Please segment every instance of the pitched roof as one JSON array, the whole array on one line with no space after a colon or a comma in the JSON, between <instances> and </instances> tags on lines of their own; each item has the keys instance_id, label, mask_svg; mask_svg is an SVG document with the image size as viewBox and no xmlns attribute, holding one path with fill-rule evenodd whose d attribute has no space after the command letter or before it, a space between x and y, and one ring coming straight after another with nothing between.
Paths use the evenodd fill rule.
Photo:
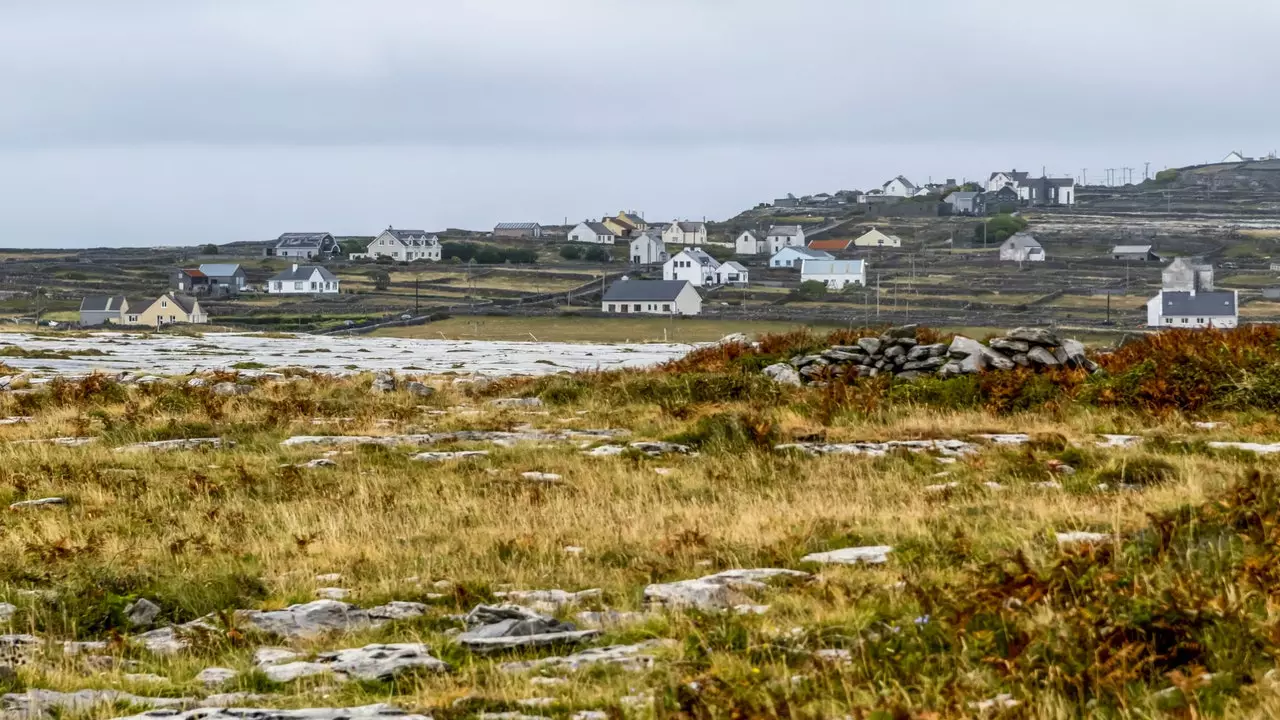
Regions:
<instances>
[{"instance_id":1,"label":"pitched roof","mask_svg":"<svg viewBox=\"0 0 1280 720\"><path fill-rule=\"evenodd\" d=\"M1146 254L1152 251L1152 245L1117 245L1112 250L1112 254Z\"/></svg>"},{"instance_id":2,"label":"pitched roof","mask_svg":"<svg viewBox=\"0 0 1280 720\"><path fill-rule=\"evenodd\" d=\"M386 231L401 241L421 239L430 236L425 230L409 229L397 229L389 227Z\"/></svg>"},{"instance_id":3,"label":"pitched roof","mask_svg":"<svg viewBox=\"0 0 1280 720\"><path fill-rule=\"evenodd\" d=\"M637 225L642 224L647 224L643 218L633 213L625 212L620 214L621 218Z\"/></svg>"},{"instance_id":4,"label":"pitched roof","mask_svg":"<svg viewBox=\"0 0 1280 720\"><path fill-rule=\"evenodd\" d=\"M727 261L721 265L718 269L723 270L735 271L741 273L747 271L746 267L735 261Z\"/></svg>"},{"instance_id":5,"label":"pitched roof","mask_svg":"<svg viewBox=\"0 0 1280 720\"><path fill-rule=\"evenodd\" d=\"M617 301L629 302L634 301L674 301L681 292L690 284L686 281L646 280L623 280L613 283L607 290L603 298L604 302Z\"/></svg>"},{"instance_id":6,"label":"pitched roof","mask_svg":"<svg viewBox=\"0 0 1280 720\"><path fill-rule=\"evenodd\" d=\"M1042 248L1041 244L1032 235L1025 233L1017 233L1006 240L1004 245L1014 249Z\"/></svg>"},{"instance_id":7,"label":"pitched roof","mask_svg":"<svg viewBox=\"0 0 1280 720\"><path fill-rule=\"evenodd\" d=\"M280 248L284 247L288 248L318 246L322 244L326 238L332 239L331 234L326 232L301 232L297 233L285 233L281 234L277 241L276 247Z\"/></svg>"},{"instance_id":8,"label":"pitched roof","mask_svg":"<svg viewBox=\"0 0 1280 720\"><path fill-rule=\"evenodd\" d=\"M854 240L850 239L828 239L826 240L818 240L810 242L808 246L810 249L828 251L832 250L837 251L847 250Z\"/></svg>"},{"instance_id":9,"label":"pitched roof","mask_svg":"<svg viewBox=\"0 0 1280 720\"><path fill-rule=\"evenodd\" d=\"M207 276L222 277L233 276L240 268L240 264L221 263L223 264L203 264L199 266L199 271L203 273Z\"/></svg>"},{"instance_id":10,"label":"pitched roof","mask_svg":"<svg viewBox=\"0 0 1280 720\"><path fill-rule=\"evenodd\" d=\"M895 181L901 182L905 187L914 189L918 187L910 181L903 176L899 175L889 181L885 182L881 187L886 187Z\"/></svg>"},{"instance_id":11,"label":"pitched roof","mask_svg":"<svg viewBox=\"0 0 1280 720\"><path fill-rule=\"evenodd\" d=\"M1014 182L1020 182L1027 179L1029 172L1005 171L996 171L991 173L989 180L995 179L997 175L1004 175L1011 178Z\"/></svg>"},{"instance_id":12,"label":"pitched roof","mask_svg":"<svg viewBox=\"0 0 1280 720\"><path fill-rule=\"evenodd\" d=\"M600 222L589 221L584 223L583 223L596 234L599 235L616 236L616 232L605 225L604 223Z\"/></svg>"},{"instance_id":13,"label":"pitched roof","mask_svg":"<svg viewBox=\"0 0 1280 720\"><path fill-rule=\"evenodd\" d=\"M82 300L80 308L80 312L119 312L126 302L125 296L85 296Z\"/></svg>"},{"instance_id":14,"label":"pitched roof","mask_svg":"<svg viewBox=\"0 0 1280 720\"><path fill-rule=\"evenodd\" d=\"M702 222L679 222L677 224L682 232L691 233L695 233L699 231L705 231L706 227L706 224Z\"/></svg>"},{"instance_id":15,"label":"pitched roof","mask_svg":"<svg viewBox=\"0 0 1280 720\"><path fill-rule=\"evenodd\" d=\"M189 296L176 294L171 294L167 297L182 309L185 313L189 314L193 312L197 302L195 298Z\"/></svg>"},{"instance_id":16,"label":"pitched roof","mask_svg":"<svg viewBox=\"0 0 1280 720\"><path fill-rule=\"evenodd\" d=\"M125 297L124 301L127 313L135 314L139 314L150 306L153 301L135 298L129 298Z\"/></svg>"},{"instance_id":17,"label":"pitched roof","mask_svg":"<svg viewBox=\"0 0 1280 720\"><path fill-rule=\"evenodd\" d=\"M781 225L771 227L768 233L768 237L794 237L804 233L799 225Z\"/></svg>"},{"instance_id":18,"label":"pitched roof","mask_svg":"<svg viewBox=\"0 0 1280 720\"><path fill-rule=\"evenodd\" d=\"M802 275L843 275L847 274L858 275L863 273L864 260L806 259L802 265Z\"/></svg>"},{"instance_id":19,"label":"pitched roof","mask_svg":"<svg viewBox=\"0 0 1280 720\"><path fill-rule=\"evenodd\" d=\"M773 256L780 255L789 251L798 254L807 259L833 259L835 257L824 251L800 247L785 247Z\"/></svg>"},{"instance_id":20,"label":"pitched roof","mask_svg":"<svg viewBox=\"0 0 1280 720\"><path fill-rule=\"evenodd\" d=\"M310 279L314 271L318 270L323 280L327 282L331 282L337 280L336 276L322 266L318 265L295 265L272 277L269 281L304 281Z\"/></svg>"},{"instance_id":21,"label":"pitched roof","mask_svg":"<svg viewBox=\"0 0 1280 720\"><path fill-rule=\"evenodd\" d=\"M1192 293L1183 291L1161 291L1161 314L1169 316L1236 316L1236 293L1229 291L1205 292Z\"/></svg>"},{"instance_id":22,"label":"pitched roof","mask_svg":"<svg viewBox=\"0 0 1280 720\"><path fill-rule=\"evenodd\" d=\"M951 202L966 200L972 200L983 194L981 192L971 191L956 191L951 193L950 193L944 201Z\"/></svg>"},{"instance_id":23,"label":"pitched roof","mask_svg":"<svg viewBox=\"0 0 1280 720\"><path fill-rule=\"evenodd\" d=\"M632 238L632 243L646 240L659 243L664 243L661 233L651 229L640 231L640 232Z\"/></svg>"},{"instance_id":24,"label":"pitched roof","mask_svg":"<svg viewBox=\"0 0 1280 720\"><path fill-rule=\"evenodd\" d=\"M676 257L684 255L703 266L709 266L713 268L718 267L719 263L711 256L700 248L687 248L676 255Z\"/></svg>"},{"instance_id":25,"label":"pitched roof","mask_svg":"<svg viewBox=\"0 0 1280 720\"><path fill-rule=\"evenodd\" d=\"M202 269L192 268L181 268L180 271L189 277L194 278L201 278L206 276Z\"/></svg>"},{"instance_id":26,"label":"pitched roof","mask_svg":"<svg viewBox=\"0 0 1280 720\"><path fill-rule=\"evenodd\" d=\"M498 223L495 227L495 231L502 230L532 230L541 226L537 223Z\"/></svg>"},{"instance_id":27,"label":"pitched roof","mask_svg":"<svg viewBox=\"0 0 1280 720\"><path fill-rule=\"evenodd\" d=\"M752 230L748 229L739 234L739 239L744 235L748 235L753 239L757 239L757 234Z\"/></svg>"}]
</instances>

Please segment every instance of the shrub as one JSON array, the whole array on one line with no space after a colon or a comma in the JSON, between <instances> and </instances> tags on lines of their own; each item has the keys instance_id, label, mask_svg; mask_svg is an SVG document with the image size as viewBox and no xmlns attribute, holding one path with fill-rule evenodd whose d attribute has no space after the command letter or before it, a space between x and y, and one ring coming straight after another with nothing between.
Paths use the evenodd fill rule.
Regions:
<instances>
[{"instance_id":1,"label":"shrub","mask_svg":"<svg viewBox=\"0 0 1280 720\"><path fill-rule=\"evenodd\" d=\"M779 435L773 422L762 416L752 413L719 413L700 418L693 428L670 438L670 441L701 449L713 449L723 452L738 453L755 449L770 450L777 444Z\"/></svg>"},{"instance_id":2,"label":"shrub","mask_svg":"<svg viewBox=\"0 0 1280 720\"><path fill-rule=\"evenodd\" d=\"M824 282L811 280L802 282L794 294L797 299L804 300L818 300L826 296L828 288Z\"/></svg>"},{"instance_id":3,"label":"shrub","mask_svg":"<svg viewBox=\"0 0 1280 720\"><path fill-rule=\"evenodd\" d=\"M1167 184L1176 181L1179 177L1179 171L1176 169L1165 169L1157 172L1155 176L1155 182L1163 184Z\"/></svg>"},{"instance_id":4,"label":"shrub","mask_svg":"<svg viewBox=\"0 0 1280 720\"><path fill-rule=\"evenodd\" d=\"M1179 471L1169 462L1156 456L1140 456L1138 457L1120 458L1098 473L1097 478L1099 482L1135 485L1157 485L1177 479Z\"/></svg>"},{"instance_id":5,"label":"shrub","mask_svg":"<svg viewBox=\"0 0 1280 720\"><path fill-rule=\"evenodd\" d=\"M561 247L559 251L559 256L564 259L569 260L577 260L582 258L582 250L578 245L569 244Z\"/></svg>"}]
</instances>

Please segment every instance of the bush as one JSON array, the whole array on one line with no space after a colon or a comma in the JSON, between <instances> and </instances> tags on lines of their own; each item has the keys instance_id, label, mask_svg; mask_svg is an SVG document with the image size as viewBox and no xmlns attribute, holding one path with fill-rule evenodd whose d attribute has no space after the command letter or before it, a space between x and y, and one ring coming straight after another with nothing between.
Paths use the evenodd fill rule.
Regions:
<instances>
[{"instance_id":1,"label":"bush","mask_svg":"<svg viewBox=\"0 0 1280 720\"><path fill-rule=\"evenodd\" d=\"M219 254L219 249L217 245L213 244L206 244L201 249L201 254L208 255L215 255Z\"/></svg>"},{"instance_id":2,"label":"bush","mask_svg":"<svg viewBox=\"0 0 1280 720\"><path fill-rule=\"evenodd\" d=\"M669 441L690 446L697 449L714 449L723 452L740 453L754 449L770 450L778 443L779 433L773 422L762 416L751 413L718 413L713 415L700 418L692 429L670 438Z\"/></svg>"},{"instance_id":3,"label":"bush","mask_svg":"<svg viewBox=\"0 0 1280 720\"><path fill-rule=\"evenodd\" d=\"M593 245L587 248L582 256L584 260L594 262L609 262L613 259L611 253L602 247Z\"/></svg>"},{"instance_id":4,"label":"bush","mask_svg":"<svg viewBox=\"0 0 1280 720\"><path fill-rule=\"evenodd\" d=\"M389 289L391 284L391 279L389 274L384 271L374 271L370 273L370 277L374 284L375 288L380 291L384 291Z\"/></svg>"},{"instance_id":5,"label":"bush","mask_svg":"<svg viewBox=\"0 0 1280 720\"><path fill-rule=\"evenodd\" d=\"M985 221L985 238L987 242L1002 242L1017 233L1025 229L1028 225L1027 220L1020 216L1009 214L1001 214ZM984 240L984 224L979 224L975 230L975 240L980 241Z\"/></svg>"},{"instance_id":6,"label":"bush","mask_svg":"<svg viewBox=\"0 0 1280 720\"><path fill-rule=\"evenodd\" d=\"M1156 173L1155 178L1155 182L1163 184L1167 184L1176 181L1179 177L1179 172L1175 169L1166 169Z\"/></svg>"},{"instance_id":7,"label":"bush","mask_svg":"<svg viewBox=\"0 0 1280 720\"><path fill-rule=\"evenodd\" d=\"M559 254L560 257L567 260L577 260L582 258L582 248L576 245L571 244L560 247Z\"/></svg>"},{"instance_id":8,"label":"bush","mask_svg":"<svg viewBox=\"0 0 1280 720\"><path fill-rule=\"evenodd\" d=\"M811 280L802 282L794 294L797 299L804 300L818 300L826 296L828 290L826 284L820 281Z\"/></svg>"}]
</instances>

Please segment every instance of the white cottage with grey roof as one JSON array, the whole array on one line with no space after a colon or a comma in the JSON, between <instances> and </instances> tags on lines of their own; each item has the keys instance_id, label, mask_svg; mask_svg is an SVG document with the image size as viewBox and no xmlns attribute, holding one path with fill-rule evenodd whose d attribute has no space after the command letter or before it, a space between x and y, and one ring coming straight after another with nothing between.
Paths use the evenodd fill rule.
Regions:
<instances>
[{"instance_id":1,"label":"white cottage with grey roof","mask_svg":"<svg viewBox=\"0 0 1280 720\"><path fill-rule=\"evenodd\" d=\"M601 222L585 221L574 227L569 233L568 238L569 242L608 245L614 245L618 238L617 233Z\"/></svg>"},{"instance_id":2,"label":"white cottage with grey roof","mask_svg":"<svg viewBox=\"0 0 1280 720\"><path fill-rule=\"evenodd\" d=\"M687 248L666 261L663 266L663 279L670 281L686 281L697 287L715 284L716 271L720 263L700 248Z\"/></svg>"},{"instance_id":3,"label":"white cottage with grey roof","mask_svg":"<svg viewBox=\"0 0 1280 720\"><path fill-rule=\"evenodd\" d=\"M683 315L700 315L702 308L702 298L691 284L682 280L630 280L624 278L611 285L602 298L602 312L613 314Z\"/></svg>"},{"instance_id":4,"label":"white cottage with grey roof","mask_svg":"<svg viewBox=\"0 0 1280 720\"><path fill-rule=\"evenodd\" d=\"M339 279L324 267L317 265L301 265L296 264L269 279L267 283L267 293L272 294L336 294L340 293Z\"/></svg>"},{"instance_id":5,"label":"white cottage with grey roof","mask_svg":"<svg viewBox=\"0 0 1280 720\"><path fill-rule=\"evenodd\" d=\"M813 281L822 282L829 290L840 291L849 285L866 286L866 263L861 260L846 260L806 259L801 265L801 282Z\"/></svg>"},{"instance_id":6,"label":"white cottage with grey roof","mask_svg":"<svg viewBox=\"0 0 1280 720\"><path fill-rule=\"evenodd\" d=\"M834 260L834 256L824 251L801 247L786 247L770 257L769 268L800 268L805 260Z\"/></svg>"},{"instance_id":7,"label":"white cottage with grey roof","mask_svg":"<svg viewBox=\"0 0 1280 720\"><path fill-rule=\"evenodd\" d=\"M352 259L376 259L386 257L398 262L409 262L421 260L440 262L442 254L442 248L438 237L423 230L409 229L398 229L389 227L373 240L367 247L365 253L351 254Z\"/></svg>"},{"instance_id":8,"label":"white cottage with grey roof","mask_svg":"<svg viewBox=\"0 0 1280 720\"><path fill-rule=\"evenodd\" d=\"M1178 258L1162 271L1162 290L1147 302L1148 326L1170 329L1177 328L1233 328L1238 326L1238 292L1233 290L1227 291L1215 291L1214 286L1213 269L1210 265L1198 264L1183 258Z\"/></svg>"},{"instance_id":9,"label":"white cottage with grey roof","mask_svg":"<svg viewBox=\"0 0 1280 720\"><path fill-rule=\"evenodd\" d=\"M1008 238L999 248L999 257L1001 261L1024 263L1025 262L1043 262L1046 258L1044 250L1038 241L1031 235L1027 233L1018 233Z\"/></svg>"},{"instance_id":10,"label":"white cottage with grey roof","mask_svg":"<svg viewBox=\"0 0 1280 720\"><path fill-rule=\"evenodd\" d=\"M781 225L770 228L766 237L769 255L775 255L784 248L791 247L803 248L806 244L805 232L800 225Z\"/></svg>"}]
</instances>

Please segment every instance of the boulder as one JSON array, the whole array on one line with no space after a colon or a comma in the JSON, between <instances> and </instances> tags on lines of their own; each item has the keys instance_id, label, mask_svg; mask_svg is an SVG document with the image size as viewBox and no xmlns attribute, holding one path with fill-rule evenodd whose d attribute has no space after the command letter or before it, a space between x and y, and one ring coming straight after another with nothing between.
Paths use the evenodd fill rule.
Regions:
<instances>
[{"instance_id":1,"label":"boulder","mask_svg":"<svg viewBox=\"0 0 1280 720\"><path fill-rule=\"evenodd\" d=\"M148 627L154 624L161 611L160 606L145 598L141 598L125 607L125 616L130 626L135 628Z\"/></svg>"},{"instance_id":2,"label":"boulder","mask_svg":"<svg viewBox=\"0 0 1280 720\"><path fill-rule=\"evenodd\" d=\"M763 369L763 374L779 384L793 386L801 386L803 383L799 374L791 365L782 363L776 363Z\"/></svg>"},{"instance_id":3,"label":"boulder","mask_svg":"<svg viewBox=\"0 0 1280 720\"><path fill-rule=\"evenodd\" d=\"M1053 355L1060 365L1070 365L1070 358L1067 352L1061 347L1052 348Z\"/></svg>"},{"instance_id":4,"label":"boulder","mask_svg":"<svg viewBox=\"0 0 1280 720\"><path fill-rule=\"evenodd\" d=\"M868 355L875 355L879 354L883 343L877 338L862 338L857 341L857 345L863 349Z\"/></svg>"},{"instance_id":5,"label":"boulder","mask_svg":"<svg viewBox=\"0 0 1280 720\"><path fill-rule=\"evenodd\" d=\"M948 349L948 354L952 359L960 360L975 357L980 357L985 349L983 345L979 342L966 337L957 335L953 340Z\"/></svg>"},{"instance_id":6,"label":"boulder","mask_svg":"<svg viewBox=\"0 0 1280 720\"><path fill-rule=\"evenodd\" d=\"M996 350L986 349L984 355L984 360L987 366L993 369L1000 370L1010 370L1014 369L1015 365L1010 359Z\"/></svg>"},{"instance_id":7,"label":"boulder","mask_svg":"<svg viewBox=\"0 0 1280 720\"><path fill-rule=\"evenodd\" d=\"M647 602L674 608L695 608L705 610L724 610L750 602L750 598L745 591L766 589L766 581L782 578L799 579L810 579L810 575L801 571L773 568L731 570L695 579L648 585L644 591L644 597Z\"/></svg>"},{"instance_id":8,"label":"boulder","mask_svg":"<svg viewBox=\"0 0 1280 720\"><path fill-rule=\"evenodd\" d=\"M195 680L206 687L211 688L219 687L232 681L240 674L236 670L227 668L211 667L203 670L195 676Z\"/></svg>"},{"instance_id":9,"label":"boulder","mask_svg":"<svg viewBox=\"0 0 1280 720\"><path fill-rule=\"evenodd\" d=\"M192 378L187 381L186 385L193 388L204 387L208 384L206 379L197 377L196 378Z\"/></svg>"},{"instance_id":10,"label":"boulder","mask_svg":"<svg viewBox=\"0 0 1280 720\"><path fill-rule=\"evenodd\" d=\"M860 360L866 355L862 353L851 353L832 349L822 352L822 357L834 363L845 363L862 361Z\"/></svg>"},{"instance_id":11,"label":"boulder","mask_svg":"<svg viewBox=\"0 0 1280 720\"><path fill-rule=\"evenodd\" d=\"M902 346L894 345L885 350L884 355L887 358L895 358L905 356L907 351Z\"/></svg>"},{"instance_id":12,"label":"boulder","mask_svg":"<svg viewBox=\"0 0 1280 720\"><path fill-rule=\"evenodd\" d=\"M1086 353L1085 346L1081 342L1071 339L1066 339L1062 341L1061 350L1065 353L1068 363L1078 367L1084 367L1088 359Z\"/></svg>"},{"instance_id":13,"label":"boulder","mask_svg":"<svg viewBox=\"0 0 1280 720\"><path fill-rule=\"evenodd\" d=\"M354 649L346 649L333 652L322 653L317 657L317 662L348 678L364 681L390 681L407 671L423 669L433 672L445 672L450 668L447 664L431 655L427 645L415 643L400 643L396 644L376 644Z\"/></svg>"},{"instance_id":14,"label":"boulder","mask_svg":"<svg viewBox=\"0 0 1280 720\"><path fill-rule=\"evenodd\" d=\"M1030 362L1037 365L1050 366L1058 366L1059 362L1053 353L1041 345L1033 348L1027 353L1027 357Z\"/></svg>"},{"instance_id":15,"label":"boulder","mask_svg":"<svg viewBox=\"0 0 1280 720\"><path fill-rule=\"evenodd\" d=\"M908 350L907 357L909 361L918 361L930 357L930 346L918 345Z\"/></svg>"},{"instance_id":16,"label":"boulder","mask_svg":"<svg viewBox=\"0 0 1280 720\"><path fill-rule=\"evenodd\" d=\"M303 655L290 649L274 647L260 647L255 650L253 657L254 664L260 667L282 664L299 659Z\"/></svg>"},{"instance_id":17,"label":"boulder","mask_svg":"<svg viewBox=\"0 0 1280 720\"><path fill-rule=\"evenodd\" d=\"M0 602L0 623L7 623L17 614L17 607L12 604L4 602Z\"/></svg>"},{"instance_id":18,"label":"boulder","mask_svg":"<svg viewBox=\"0 0 1280 720\"><path fill-rule=\"evenodd\" d=\"M918 324L910 324L891 328L884 333L889 337L896 339L915 339L918 328Z\"/></svg>"},{"instance_id":19,"label":"boulder","mask_svg":"<svg viewBox=\"0 0 1280 720\"><path fill-rule=\"evenodd\" d=\"M1017 365L1021 367L1030 367L1031 363L1026 353L1018 353L1013 355L1009 358Z\"/></svg>"},{"instance_id":20,"label":"boulder","mask_svg":"<svg viewBox=\"0 0 1280 720\"><path fill-rule=\"evenodd\" d=\"M354 630L375 627L386 621L419 616L425 612L426 606L415 603L394 603L364 610L350 604L335 600L323 599L274 611L240 610L235 613L236 620L240 627L280 637L292 639L309 639L319 637L329 632Z\"/></svg>"},{"instance_id":21,"label":"boulder","mask_svg":"<svg viewBox=\"0 0 1280 720\"><path fill-rule=\"evenodd\" d=\"M387 373L377 373L371 385L371 392L377 394L391 392L396 389L396 381L394 375Z\"/></svg>"},{"instance_id":22,"label":"boulder","mask_svg":"<svg viewBox=\"0 0 1280 720\"><path fill-rule=\"evenodd\" d=\"M938 375L942 378L947 378L967 374L966 367L959 362L953 361L945 363L939 370Z\"/></svg>"},{"instance_id":23,"label":"boulder","mask_svg":"<svg viewBox=\"0 0 1280 720\"><path fill-rule=\"evenodd\" d=\"M995 338L988 343L989 347L998 350L1010 353L1027 353L1030 349L1030 344L1024 341L1006 338Z\"/></svg>"},{"instance_id":24,"label":"boulder","mask_svg":"<svg viewBox=\"0 0 1280 720\"><path fill-rule=\"evenodd\" d=\"M883 564L888 562L888 554L894 549L890 546L865 546L846 548L825 552L815 553L802 557L801 562L812 562L830 564Z\"/></svg>"},{"instance_id":25,"label":"boulder","mask_svg":"<svg viewBox=\"0 0 1280 720\"><path fill-rule=\"evenodd\" d=\"M1056 334L1048 329L1027 327L1020 327L1007 334L1006 338L1010 340L1023 341L1032 345L1051 346L1056 346L1062 344Z\"/></svg>"},{"instance_id":26,"label":"boulder","mask_svg":"<svg viewBox=\"0 0 1280 720\"><path fill-rule=\"evenodd\" d=\"M514 605L491 606L479 605L465 617L468 630L456 636L456 641L464 647L474 652L493 652L521 648L581 642L599 635L599 630L578 630L575 625L540 614L530 609Z\"/></svg>"},{"instance_id":27,"label":"boulder","mask_svg":"<svg viewBox=\"0 0 1280 720\"><path fill-rule=\"evenodd\" d=\"M423 397L428 397L435 394L435 389L421 382L415 381L405 384L405 390L412 395Z\"/></svg>"},{"instance_id":28,"label":"boulder","mask_svg":"<svg viewBox=\"0 0 1280 720\"><path fill-rule=\"evenodd\" d=\"M278 683L288 683L303 678L332 673L330 666L319 663L298 661L281 665L272 665L261 668L263 673L270 681Z\"/></svg>"},{"instance_id":29,"label":"boulder","mask_svg":"<svg viewBox=\"0 0 1280 720\"><path fill-rule=\"evenodd\" d=\"M568 656L548 657L531 660L504 663L498 668L504 673L516 673L539 669L548 669L560 671L576 671L589 666L605 665L635 672L647 671L653 667L655 658L650 652L671 643L652 640L631 645L615 645L597 648L592 648Z\"/></svg>"},{"instance_id":30,"label":"boulder","mask_svg":"<svg viewBox=\"0 0 1280 720\"><path fill-rule=\"evenodd\" d=\"M586 601L602 598L602 589L590 589L577 592L570 592L560 589L542 590L510 591L495 593L495 596L505 601L531 607L536 610L544 612L555 612L563 608Z\"/></svg>"},{"instance_id":31,"label":"boulder","mask_svg":"<svg viewBox=\"0 0 1280 720\"><path fill-rule=\"evenodd\" d=\"M896 338L892 343L905 349L913 349L919 345L918 341L913 338Z\"/></svg>"}]
</instances>

